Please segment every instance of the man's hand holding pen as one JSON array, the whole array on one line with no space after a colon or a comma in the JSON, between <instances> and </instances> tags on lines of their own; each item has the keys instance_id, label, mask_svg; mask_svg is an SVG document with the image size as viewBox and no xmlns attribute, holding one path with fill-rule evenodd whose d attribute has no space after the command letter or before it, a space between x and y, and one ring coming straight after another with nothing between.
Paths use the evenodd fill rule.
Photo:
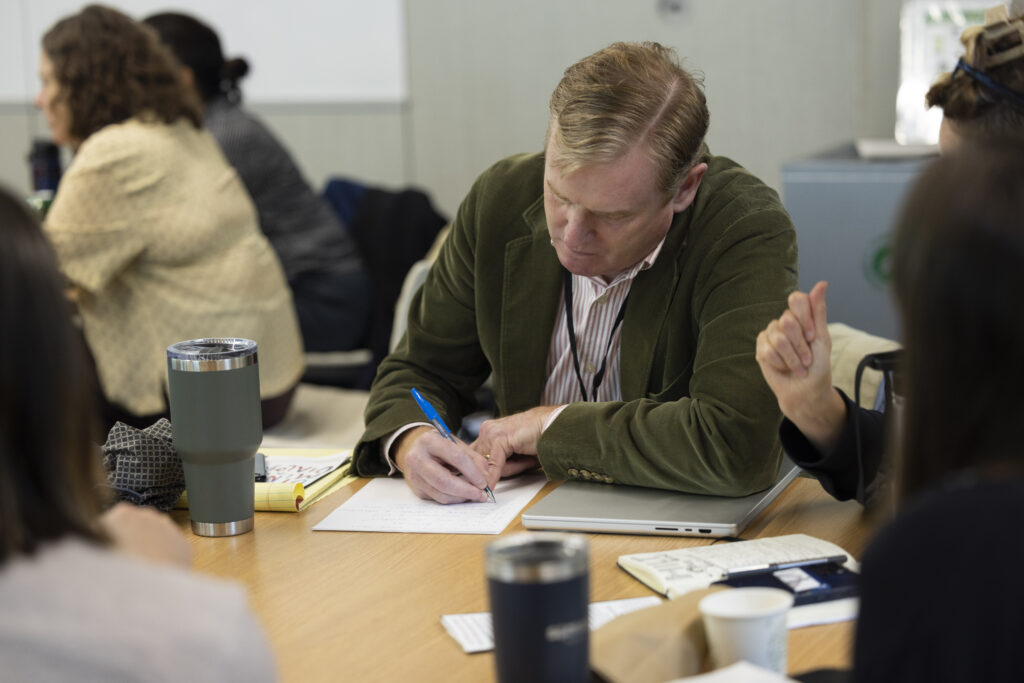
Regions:
<instances>
[{"instance_id":1,"label":"man's hand holding pen","mask_svg":"<svg viewBox=\"0 0 1024 683\"><path fill-rule=\"evenodd\" d=\"M505 417L487 421L482 424L479 437L470 446L453 438L440 418L420 394L417 400L431 421L436 418L440 425L434 427L420 426L403 433L394 446L394 461L410 488L421 498L434 500L444 504L493 500L488 494L502 477L509 477L538 467L537 446L545 422L556 406L543 406Z\"/></svg>"},{"instance_id":2,"label":"man's hand holding pen","mask_svg":"<svg viewBox=\"0 0 1024 683\"><path fill-rule=\"evenodd\" d=\"M395 465L402 471L408 485L419 497L447 504L471 501L486 502L490 500L484 488L493 488L501 477L504 460L495 457L487 458L460 441L450 441L432 427L421 426L412 429L400 436L395 448Z\"/></svg>"}]
</instances>

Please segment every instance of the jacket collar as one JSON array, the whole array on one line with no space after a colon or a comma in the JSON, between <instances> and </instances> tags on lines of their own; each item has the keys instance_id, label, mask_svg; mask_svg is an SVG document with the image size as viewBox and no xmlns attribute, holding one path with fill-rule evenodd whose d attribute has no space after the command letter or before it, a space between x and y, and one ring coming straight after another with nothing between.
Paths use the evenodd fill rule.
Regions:
<instances>
[{"instance_id":1,"label":"jacket collar","mask_svg":"<svg viewBox=\"0 0 1024 683\"><path fill-rule=\"evenodd\" d=\"M562 267L550 242L545 216L542 195L521 214L529 229L529 233L510 241L506 246L504 255L500 354L499 367L502 386L496 387L504 397L504 409L509 413L537 406L546 381L546 365L552 330L558 310ZM523 329L525 320L531 329ZM505 372L504 368L513 368L513 372Z\"/></svg>"},{"instance_id":2,"label":"jacket collar","mask_svg":"<svg viewBox=\"0 0 1024 683\"><path fill-rule=\"evenodd\" d=\"M620 379L622 400L629 400L643 397L646 393L655 357L656 346L663 326L666 322L670 305L678 284L680 256L685 246L690 214L688 210L675 215L661 251L651 268L639 272L632 285L624 318L620 350Z\"/></svg>"},{"instance_id":3,"label":"jacket collar","mask_svg":"<svg viewBox=\"0 0 1024 683\"><path fill-rule=\"evenodd\" d=\"M499 368L516 368L512 373L500 372L499 403L509 413L536 406L546 381L546 367L553 326L557 316L561 290L562 267L551 244L544 213L543 198L539 198L521 214L529 229L527 234L510 241L506 246L503 267L501 336ZM688 209L675 216L660 253L652 267L637 274L631 289L624 319L620 352L621 391L624 401L645 395L656 348L679 277L679 257L685 245L690 213ZM531 329L523 329L523 321L530 321Z\"/></svg>"}]
</instances>

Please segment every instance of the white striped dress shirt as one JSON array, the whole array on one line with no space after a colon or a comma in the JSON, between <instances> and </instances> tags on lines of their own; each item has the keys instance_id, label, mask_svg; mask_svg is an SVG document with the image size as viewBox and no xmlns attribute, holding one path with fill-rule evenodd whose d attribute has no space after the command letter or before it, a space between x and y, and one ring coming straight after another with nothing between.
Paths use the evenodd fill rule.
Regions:
<instances>
[{"instance_id":1,"label":"white striped dress shirt","mask_svg":"<svg viewBox=\"0 0 1024 683\"><path fill-rule=\"evenodd\" d=\"M620 356L621 324L612 330L615 320L637 274L651 267L664 244L664 238L645 259L606 284L602 278L572 275L572 312L581 374L589 401L621 401ZM546 369L548 377L540 405L559 405L583 400L575 369L569 338L564 295L563 291L549 349ZM594 378L604 361L607 348L607 366L596 396L592 395Z\"/></svg>"}]
</instances>

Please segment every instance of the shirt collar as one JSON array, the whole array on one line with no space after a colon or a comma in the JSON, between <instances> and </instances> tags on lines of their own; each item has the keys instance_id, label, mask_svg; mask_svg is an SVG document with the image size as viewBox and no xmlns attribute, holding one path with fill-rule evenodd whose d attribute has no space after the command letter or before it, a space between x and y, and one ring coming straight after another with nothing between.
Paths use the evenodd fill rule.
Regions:
<instances>
[{"instance_id":1,"label":"shirt collar","mask_svg":"<svg viewBox=\"0 0 1024 683\"><path fill-rule=\"evenodd\" d=\"M573 276L574 278L581 277L595 285L600 292L626 281L632 281L639 272L649 269L653 265L664 245L667 238L667 234L652 250L647 256L630 268L621 272L613 278L611 282L605 283L600 276Z\"/></svg>"}]
</instances>

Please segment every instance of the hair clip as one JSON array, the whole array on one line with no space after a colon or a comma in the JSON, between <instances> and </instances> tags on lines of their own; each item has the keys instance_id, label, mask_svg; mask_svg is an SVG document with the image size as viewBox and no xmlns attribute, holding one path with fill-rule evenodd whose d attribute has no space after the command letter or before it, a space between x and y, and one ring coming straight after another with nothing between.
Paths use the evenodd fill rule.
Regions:
<instances>
[{"instance_id":1,"label":"hair clip","mask_svg":"<svg viewBox=\"0 0 1024 683\"><path fill-rule=\"evenodd\" d=\"M986 55L985 68L997 66L1024 57L1024 24L1018 22L1014 24L1009 24L999 27L994 27L985 31L986 48L995 43L1014 34L1019 34L1019 42L1012 47L1004 49L998 52L992 52Z\"/></svg>"},{"instance_id":2,"label":"hair clip","mask_svg":"<svg viewBox=\"0 0 1024 683\"><path fill-rule=\"evenodd\" d=\"M1023 109L1024 109L1024 94L1014 91L999 83L985 73L969 65L961 57L952 73L952 77L956 76L957 72L962 71L974 80L984 86L1004 100Z\"/></svg>"},{"instance_id":3,"label":"hair clip","mask_svg":"<svg viewBox=\"0 0 1024 683\"><path fill-rule=\"evenodd\" d=\"M986 10L983 25L968 26L963 32L960 39L965 48L965 61L970 64L974 64L981 68L988 69L1024 57L1024 19L1018 17L1011 19L1005 6L1001 5ZM1006 45L1007 39L1017 33L1018 38L1015 44ZM995 45L1001 42L1006 46L996 52ZM976 53L980 48L981 54Z\"/></svg>"}]
</instances>

